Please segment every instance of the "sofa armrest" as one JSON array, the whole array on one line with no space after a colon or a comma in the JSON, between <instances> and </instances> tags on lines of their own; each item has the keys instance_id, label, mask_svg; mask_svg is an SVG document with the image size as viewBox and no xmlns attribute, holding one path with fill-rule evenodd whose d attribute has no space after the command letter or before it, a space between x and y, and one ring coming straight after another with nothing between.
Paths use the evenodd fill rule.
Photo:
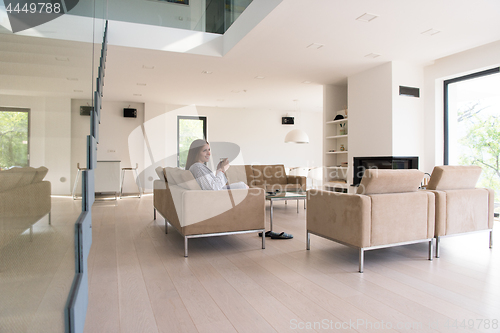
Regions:
<instances>
[{"instance_id":1,"label":"sofa armrest","mask_svg":"<svg viewBox=\"0 0 500 333\"><path fill-rule=\"evenodd\" d=\"M307 178L304 176L289 175L288 177L287 175L287 184L300 184L301 188L305 191L306 190Z\"/></svg>"},{"instance_id":2,"label":"sofa armrest","mask_svg":"<svg viewBox=\"0 0 500 333\"><path fill-rule=\"evenodd\" d=\"M446 235L446 192L442 191L434 190L427 190L434 194L435 200L435 230L434 237Z\"/></svg>"},{"instance_id":3,"label":"sofa armrest","mask_svg":"<svg viewBox=\"0 0 500 333\"><path fill-rule=\"evenodd\" d=\"M319 190L307 190L307 231L331 238L343 243L361 248L370 246L371 222L371 201L368 196L356 194L348 194Z\"/></svg>"},{"instance_id":4,"label":"sofa armrest","mask_svg":"<svg viewBox=\"0 0 500 333\"><path fill-rule=\"evenodd\" d=\"M251 188L247 189L241 189L214 191L192 190L182 192L182 207L181 205L182 215L181 226L186 227L212 218L221 215L221 218L227 218L228 220L223 222L239 230L252 229L256 226L263 229L265 226L265 197L264 190L257 188Z\"/></svg>"}]
</instances>

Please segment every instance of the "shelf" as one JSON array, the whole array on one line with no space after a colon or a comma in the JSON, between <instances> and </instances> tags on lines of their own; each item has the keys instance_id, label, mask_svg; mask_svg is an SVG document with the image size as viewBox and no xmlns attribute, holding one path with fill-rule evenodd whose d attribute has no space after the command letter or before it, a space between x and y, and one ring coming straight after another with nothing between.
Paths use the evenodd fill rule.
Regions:
<instances>
[{"instance_id":1,"label":"shelf","mask_svg":"<svg viewBox=\"0 0 500 333\"><path fill-rule=\"evenodd\" d=\"M324 167L327 169L337 169L348 170L348 167L341 167L335 166L332 166L328 167Z\"/></svg>"},{"instance_id":2,"label":"shelf","mask_svg":"<svg viewBox=\"0 0 500 333\"><path fill-rule=\"evenodd\" d=\"M347 151L337 151L333 152L326 152L326 154L345 154L349 152Z\"/></svg>"},{"instance_id":3,"label":"shelf","mask_svg":"<svg viewBox=\"0 0 500 333\"><path fill-rule=\"evenodd\" d=\"M346 138L348 137L347 133L346 135L342 135L330 136L326 137L326 139L335 139L342 138Z\"/></svg>"},{"instance_id":4,"label":"shelf","mask_svg":"<svg viewBox=\"0 0 500 333\"><path fill-rule=\"evenodd\" d=\"M346 118L343 119L330 121L325 122L327 123L325 124L338 124L347 122L349 120Z\"/></svg>"}]
</instances>

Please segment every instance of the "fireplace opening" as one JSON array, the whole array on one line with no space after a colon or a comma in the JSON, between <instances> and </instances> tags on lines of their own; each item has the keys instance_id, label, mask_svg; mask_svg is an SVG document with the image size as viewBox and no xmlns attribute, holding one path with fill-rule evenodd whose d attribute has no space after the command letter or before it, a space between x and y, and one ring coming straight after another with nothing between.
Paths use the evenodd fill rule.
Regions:
<instances>
[{"instance_id":1,"label":"fireplace opening","mask_svg":"<svg viewBox=\"0 0 500 333\"><path fill-rule=\"evenodd\" d=\"M375 157L353 157L353 186L359 186L362 177L365 169L418 169L418 157L408 157L386 156L379 156Z\"/></svg>"}]
</instances>

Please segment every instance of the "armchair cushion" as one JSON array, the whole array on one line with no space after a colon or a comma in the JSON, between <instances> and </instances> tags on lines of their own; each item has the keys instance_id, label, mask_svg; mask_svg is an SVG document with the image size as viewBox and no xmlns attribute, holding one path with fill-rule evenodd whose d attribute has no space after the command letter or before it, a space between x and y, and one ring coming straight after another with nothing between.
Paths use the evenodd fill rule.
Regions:
<instances>
[{"instance_id":1,"label":"armchair cushion","mask_svg":"<svg viewBox=\"0 0 500 333\"><path fill-rule=\"evenodd\" d=\"M357 194L363 194L367 195L374 194L394 193L409 192L413 192L417 191L424 176L424 173L418 170L402 170L380 169L365 169L360 185L357 190Z\"/></svg>"},{"instance_id":2,"label":"armchair cushion","mask_svg":"<svg viewBox=\"0 0 500 333\"><path fill-rule=\"evenodd\" d=\"M427 189L432 190L445 190L468 189L474 189L483 169L478 166L451 166L447 165L445 166L438 166L434 167Z\"/></svg>"}]
</instances>

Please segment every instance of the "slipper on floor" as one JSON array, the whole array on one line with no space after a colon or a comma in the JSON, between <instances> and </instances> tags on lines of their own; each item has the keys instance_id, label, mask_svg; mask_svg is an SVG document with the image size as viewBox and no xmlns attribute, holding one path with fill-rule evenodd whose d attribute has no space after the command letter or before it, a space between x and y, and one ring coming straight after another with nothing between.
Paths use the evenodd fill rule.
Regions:
<instances>
[{"instance_id":1,"label":"slipper on floor","mask_svg":"<svg viewBox=\"0 0 500 333\"><path fill-rule=\"evenodd\" d=\"M269 237L271 237L271 239L289 239L293 238L293 235L285 233L285 232L278 233L280 234L275 233Z\"/></svg>"},{"instance_id":2,"label":"slipper on floor","mask_svg":"<svg viewBox=\"0 0 500 333\"><path fill-rule=\"evenodd\" d=\"M278 236L279 234L273 231L266 231L265 234L266 237L271 237L272 239L273 235L275 236ZM259 235L259 237L262 237L262 232L260 232Z\"/></svg>"}]
</instances>

